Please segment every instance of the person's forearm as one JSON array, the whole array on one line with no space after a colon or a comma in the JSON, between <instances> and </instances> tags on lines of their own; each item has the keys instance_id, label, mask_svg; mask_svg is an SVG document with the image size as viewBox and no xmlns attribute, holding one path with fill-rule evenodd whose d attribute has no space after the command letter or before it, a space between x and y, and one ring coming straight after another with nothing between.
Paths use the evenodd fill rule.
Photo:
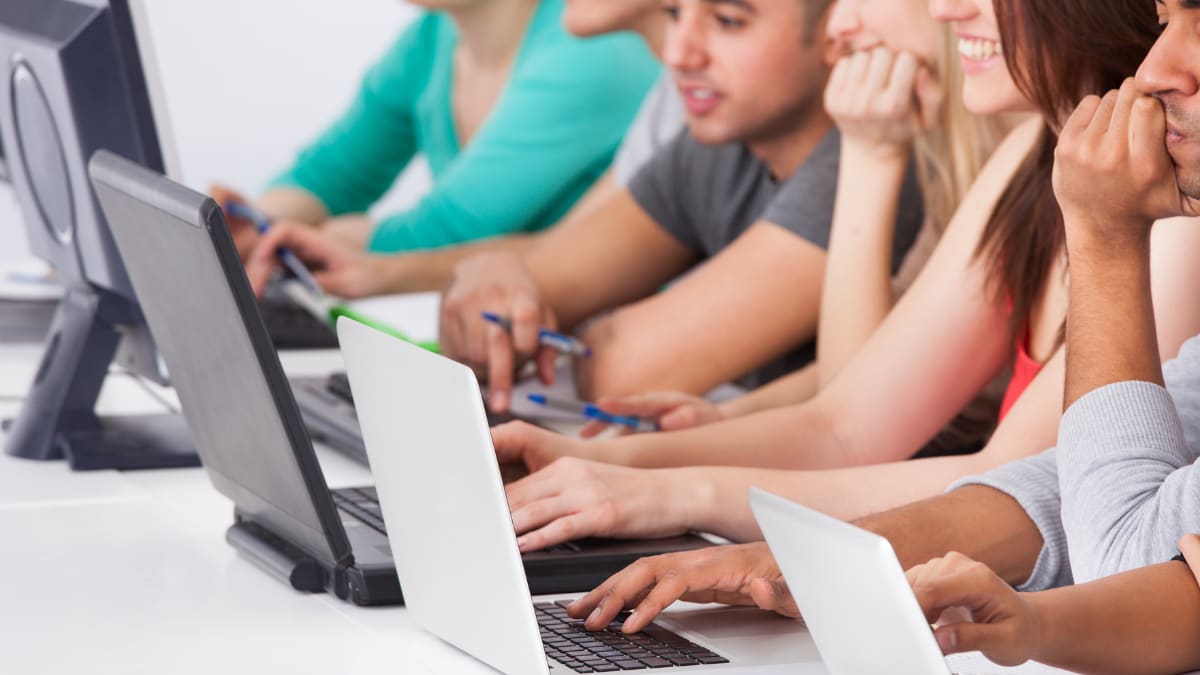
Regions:
<instances>
[{"instance_id":1,"label":"person's forearm","mask_svg":"<svg viewBox=\"0 0 1200 675\"><path fill-rule=\"evenodd\" d=\"M592 204L543 234L522 258L531 278L554 311L561 329L568 330L598 313L639 299L684 270L694 261L696 253L686 248L653 221L626 190L620 189L603 196L605 202Z\"/></svg>"},{"instance_id":2,"label":"person's forearm","mask_svg":"<svg viewBox=\"0 0 1200 675\"><path fill-rule=\"evenodd\" d=\"M841 150L838 182L823 291L818 336L819 368L819 387L827 384L857 352L891 310L894 301L891 284L891 258L894 236L894 224L907 162L905 155L882 156L844 138Z\"/></svg>"},{"instance_id":3,"label":"person's forearm","mask_svg":"<svg viewBox=\"0 0 1200 675\"><path fill-rule=\"evenodd\" d=\"M1040 532L1016 502L999 491L979 486L968 486L947 495L940 494L947 484L978 469L969 457L950 457L860 468L822 471L786 471L716 467L693 467L677 470L681 482L694 487L689 527L742 541L762 538L747 501L747 490L754 485L843 520L863 519L856 524L891 539L901 561L908 567L955 549L984 561L1015 584L1028 579L1042 547Z\"/></svg>"},{"instance_id":4,"label":"person's forearm","mask_svg":"<svg viewBox=\"0 0 1200 675\"><path fill-rule=\"evenodd\" d=\"M727 418L739 417L763 411L806 402L818 392L818 373L816 363L779 378L765 385L723 403L719 407Z\"/></svg>"},{"instance_id":5,"label":"person's forearm","mask_svg":"<svg viewBox=\"0 0 1200 675\"><path fill-rule=\"evenodd\" d=\"M680 431L639 434L591 442L588 456L594 460L645 468L657 468L691 466L738 466L789 469L843 466L847 463L845 450L836 435L830 432L829 421L821 408L810 403L771 410L743 417Z\"/></svg>"},{"instance_id":6,"label":"person's forearm","mask_svg":"<svg viewBox=\"0 0 1200 675\"><path fill-rule=\"evenodd\" d=\"M1097 239L1068 227L1068 245L1071 275L1067 338L1067 368L1064 408L1068 408L1081 397L1091 391L1115 382L1138 380L1162 384L1162 378L1150 283L1150 244L1148 238L1128 237L1118 241Z\"/></svg>"},{"instance_id":7,"label":"person's forearm","mask_svg":"<svg viewBox=\"0 0 1200 675\"><path fill-rule=\"evenodd\" d=\"M330 214L324 204L312 194L302 189L290 187L277 187L268 191L257 200L257 207L265 214L275 220L295 221L313 226L318 226L329 218Z\"/></svg>"},{"instance_id":8,"label":"person's forearm","mask_svg":"<svg viewBox=\"0 0 1200 675\"><path fill-rule=\"evenodd\" d=\"M420 251L404 254L371 256L379 281L378 290L380 294L445 290L454 278L454 269L457 263L476 254L491 251L507 251L522 255L533 246L537 236L522 234L494 238L462 245L427 251Z\"/></svg>"},{"instance_id":9,"label":"person's forearm","mask_svg":"<svg viewBox=\"0 0 1200 675\"><path fill-rule=\"evenodd\" d=\"M1030 594L1028 598L1039 614L1042 638L1034 657L1038 662L1075 671L1102 674L1177 673L1200 669L1200 591L1187 566L1178 562L1168 562L1083 584Z\"/></svg>"}]
</instances>

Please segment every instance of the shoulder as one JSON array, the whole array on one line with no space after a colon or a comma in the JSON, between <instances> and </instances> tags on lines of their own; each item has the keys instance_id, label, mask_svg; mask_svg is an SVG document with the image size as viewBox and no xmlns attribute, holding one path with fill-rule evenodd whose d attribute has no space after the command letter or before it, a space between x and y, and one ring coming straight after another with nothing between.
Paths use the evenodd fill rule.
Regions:
<instances>
[{"instance_id":1,"label":"shoulder","mask_svg":"<svg viewBox=\"0 0 1200 675\"><path fill-rule=\"evenodd\" d=\"M946 229L947 232L969 230L975 233L970 239L977 238L986 225L1000 197L1013 178L1018 168L1033 149L1045 128L1045 124L1041 116L1033 116L1013 129L1001 142L985 164L968 190Z\"/></svg>"},{"instance_id":2,"label":"shoulder","mask_svg":"<svg viewBox=\"0 0 1200 675\"><path fill-rule=\"evenodd\" d=\"M408 82L416 78L426 77L438 59L448 57L453 40L453 27L447 17L438 12L424 12L410 23L376 62L368 75L368 80L374 82L377 88L394 86L397 81Z\"/></svg>"},{"instance_id":3,"label":"shoulder","mask_svg":"<svg viewBox=\"0 0 1200 675\"><path fill-rule=\"evenodd\" d=\"M630 32L625 32L586 38L578 38L568 33L562 23L562 0L542 0L530 25L518 68L518 74L526 78L534 77L553 79L561 85L584 91L601 91L615 87L636 90L639 99L649 88L660 71L660 65L640 38Z\"/></svg>"}]
</instances>

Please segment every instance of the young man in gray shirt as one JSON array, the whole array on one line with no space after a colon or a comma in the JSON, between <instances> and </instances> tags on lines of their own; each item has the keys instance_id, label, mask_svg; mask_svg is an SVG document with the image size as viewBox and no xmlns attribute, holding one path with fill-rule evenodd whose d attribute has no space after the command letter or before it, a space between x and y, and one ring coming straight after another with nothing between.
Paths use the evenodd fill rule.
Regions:
<instances>
[{"instance_id":1,"label":"young man in gray shirt","mask_svg":"<svg viewBox=\"0 0 1200 675\"><path fill-rule=\"evenodd\" d=\"M593 358L577 360L576 383L582 397L628 394L660 387L698 393L755 370L765 379L805 361L806 354L788 355L814 335L838 159L837 138L821 101L834 49L826 36L823 16L829 0L752 0L730 4L687 0L672 9L663 54L686 111L688 129L655 155L608 202L545 234L526 255L491 254L461 263L442 303L440 339L446 354L488 372L490 408L507 409L515 365L535 355L543 381L552 382L554 353L537 345L538 326L571 328L588 323L583 336L592 348ZM915 181L910 182L896 243L903 252L921 223ZM512 334L481 320L483 310L512 317ZM661 287L691 269L688 275L661 294Z\"/></svg>"}]
</instances>

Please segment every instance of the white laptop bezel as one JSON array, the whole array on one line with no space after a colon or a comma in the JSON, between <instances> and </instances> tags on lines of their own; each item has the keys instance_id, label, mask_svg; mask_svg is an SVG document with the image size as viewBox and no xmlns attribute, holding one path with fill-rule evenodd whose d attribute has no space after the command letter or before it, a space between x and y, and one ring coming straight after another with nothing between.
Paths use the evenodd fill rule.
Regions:
<instances>
[{"instance_id":1,"label":"white laptop bezel","mask_svg":"<svg viewBox=\"0 0 1200 675\"><path fill-rule=\"evenodd\" d=\"M950 675L950 671L888 540L755 487L751 489L749 497L752 509L765 538L782 571L826 666L833 675L893 675L901 672L916 675Z\"/></svg>"},{"instance_id":2,"label":"white laptop bezel","mask_svg":"<svg viewBox=\"0 0 1200 675\"><path fill-rule=\"evenodd\" d=\"M408 613L426 630L498 670L508 673L545 673L549 671L476 378L469 368L342 316L336 326ZM460 508L467 500L477 502L473 508Z\"/></svg>"}]
</instances>

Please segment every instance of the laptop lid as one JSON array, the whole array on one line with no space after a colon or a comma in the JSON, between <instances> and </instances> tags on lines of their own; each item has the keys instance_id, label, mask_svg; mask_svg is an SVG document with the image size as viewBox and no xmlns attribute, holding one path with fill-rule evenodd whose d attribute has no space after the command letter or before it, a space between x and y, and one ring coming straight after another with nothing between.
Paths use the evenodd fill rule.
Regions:
<instances>
[{"instance_id":1,"label":"laptop lid","mask_svg":"<svg viewBox=\"0 0 1200 675\"><path fill-rule=\"evenodd\" d=\"M338 333L399 577L403 580L407 610L421 627L504 673L546 673L548 668L476 377L468 367L401 341L344 317L338 320Z\"/></svg>"},{"instance_id":2,"label":"laptop lid","mask_svg":"<svg viewBox=\"0 0 1200 675\"><path fill-rule=\"evenodd\" d=\"M102 151L95 154L88 166L92 181L151 330L169 370L202 461L213 485L251 518L330 568L350 561L351 550L280 363L259 316L252 291L218 205L214 201L116 155Z\"/></svg>"},{"instance_id":3,"label":"laptop lid","mask_svg":"<svg viewBox=\"0 0 1200 675\"><path fill-rule=\"evenodd\" d=\"M750 489L750 505L769 546L776 559L826 666L833 675L891 675L902 673L917 675L949 675L950 671L919 606L888 540L757 488Z\"/></svg>"}]
</instances>

